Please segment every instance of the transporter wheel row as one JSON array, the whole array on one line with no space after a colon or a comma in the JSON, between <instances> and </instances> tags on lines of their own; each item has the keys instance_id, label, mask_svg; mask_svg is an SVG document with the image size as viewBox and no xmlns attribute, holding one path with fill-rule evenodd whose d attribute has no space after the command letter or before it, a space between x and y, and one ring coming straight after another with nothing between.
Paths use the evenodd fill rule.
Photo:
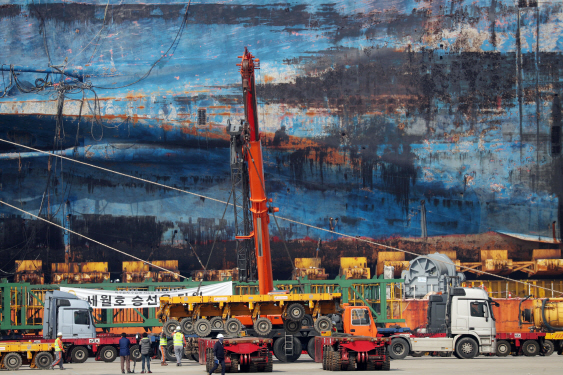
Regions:
<instances>
[{"instance_id":1,"label":"transporter wheel row","mask_svg":"<svg viewBox=\"0 0 563 375\"><path fill-rule=\"evenodd\" d=\"M170 319L164 323L163 328L164 333L168 336L172 336L178 326L185 335L196 334L201 337L206 337L210 334L212 330L224 330L227 334L235 336L239 334L243 327L240 321L235 318L230 318L225 321L220 316L216 316L209 319L198 319L194 321L191 317L186 317L180 320L174 319ZM284 329L289 333L296 333L300 331L303 326L308 327L313 326L316 332L331 331L333 327L332 319L328 316L321 316L314 320L311 315L307 315L303 304L299 303L292 303L286 309L284 323ZM253 327L257 334L262 336L266 336L272 331L272 323L267 317L261 317L255 320Z\"/></svg>"},{"instance_id":2,"label":"transporter wheel row","mask_svg":"<svg viewBox=\"0 0 563 375\"><path fill-rule=\"evenodd\" d=\"M31 365L39 369L44 370L50 369L53 361L53 355L49 352L44 351L35 353L31 361ZM22 366L23 362L22 353L16 352L6 353L2 358L2 363L5 368L11 371L17 370Z\"/></svg>"},{"instance_id":3,"label":"transporter wheel row","mask_svg":"<svg viewBox=\"0 0 563 375\"><path fill-rule=\"evenodd\" d=\"M244 365L240 364L240 357L236 354L231 354L230 359L231 363L229 367L225 369L228 373L249 372L273 372L273 364L271 351L267 353L267 363L263 366L258 367L255 363L245 364ZM214 356L212 348L206 348L206 373L210 372L214 365ZM213 373L222 373L221 363Z\"/></svg>"},{"instance_id":4,"label":"transporter wheel row","mask_svg":"<svg viewBox=\"0 0 563 375\"><path fill-rule=\"evenodd\" d=\"M552 355L555 350L555 346L553 342L549 340L544 340L541 344L535 340L527 340L522 343L521 349L524 356L530 356L528 357L539 355L548 356ZM514 348L510 342L506 340L499 340L497 343L497 350L496 354L501 357L505 357L512 353L517 355L519 351L519 348L515 347Z\"/></svg>"},{"instance_id":5,"label":"transporter wheel row","mask_svg":"<svg viewBox=\"0 0 563 375\"><path fill-rule=\"evenodd\" d=\"M374 371L378 370L385 371L390 371L390 359L389 355L385 355L385 360L379 364L374 361L370 361L357 364L356 353L348 352L348 364L342 364L341 352L335 351L333 347L329 345L325 345L323 348L323 355L322 366L323 370L334 371L353 371L357 370L362 371Z\"/></svg>"}]
</instances>

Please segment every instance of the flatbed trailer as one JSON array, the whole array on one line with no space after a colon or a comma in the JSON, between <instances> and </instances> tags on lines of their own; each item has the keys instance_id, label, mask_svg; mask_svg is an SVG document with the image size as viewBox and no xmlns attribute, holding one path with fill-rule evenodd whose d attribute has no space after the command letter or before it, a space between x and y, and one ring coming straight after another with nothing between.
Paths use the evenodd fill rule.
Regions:
<instances>
[{"instance_id":1,"label":"flatbed trailer","mask_svg":"<svg viewBox=\"0 0 563 375\"><path fill-rule=\"evenodd\" d=\"M454 352L454 345L449 343L453 340L444 333L430 334L404 333L399 333L390 335L391 341L390 352L392 359L402 359L409 355L416 357L422 356L426 353L430 353L434 355L449 356ZM496 353L485 353L491 355L496 355L502 357L512 354L517 355L533 356L540 355L548 356L553 354L554 349L553 345L547 340L546 333L540 332L503 332L496 334L495 338L496 342Z\"/></svg>"},{"instance_id":2,"label":"flatbed trailer","mask_svg":"<svg viewBox=\"0 0 563 375\"><path fill-rule=\"evenodd\" d=\"M24 364L29 364L31 368L46 369L51 367L54 357L52 353L54 350L54 343L48 343L24 342L17 341L15 342L0 342L0 368L11 370L17 370Z\"/></svg>"},{"instance_id":3,"label":"flatbed trailer","mask_svg":"<svg viewBox=\"0 0 563 375\"><path fill-rule=\"evenodd\" d=\"M225 371L230 373L243 372L272 372L273 368L272 354L269 348L272 343L272 339L257 337L247 337L243 338L225 338L223 344L225 351ZM199 363L206 366L207 374L211 371L214 362L213 347L218 339L200 338L198 341L199 347ZM215 372L221 373L221 366L219 366Z\"/></svg>"},{"instance_id":4,"label":"flatbed trailer","mask_svg":"<svg viewBox=\"0 0 563 375\"><path fill-rule=\"evenodd\" d=\"M120 335L110 334L100 334L95 338L75 338L77 339L65 338L62 339L65 350L63 357L65 362L82 363L86 361L89 357L95 357L95 361L113 362L118 356ZM22 343L22 345L28 342L39 345L54 345L55 340L51 339L45 339L41 336L33 335L35 336L27 335L19 340L0 341L0 345L7 343ZM140 361L141 357L137 337L132 335L127 337L131 342L131 359L135 361Z\"/></svg>"},{"instance_id":5,"label":"flatbed trailer","mask_svg":"<svg viewBox=\"0 0 563 375\"><path fill-rule=\"evenodd\" d=\"M164 324L162 329L169 337L178 325L184 334L196 334L201 337L207 337L218 322L229 336L237 336L244 328L239 317L251 317L254 331L260 335L266 335L273 329L273 322L266 316L278 316L282 318L277 324L283 323L285 326L301 322L306 314L312 317L314 327L318 332L332 330L332 320L326 315L336 313L340 310L341 293L317 293L299 294L276 293L265 295L202 296L176 297L161 297L160 306L157 316ZM297 326L296 332L301 328Z\"/></svg>"}]
</instances>

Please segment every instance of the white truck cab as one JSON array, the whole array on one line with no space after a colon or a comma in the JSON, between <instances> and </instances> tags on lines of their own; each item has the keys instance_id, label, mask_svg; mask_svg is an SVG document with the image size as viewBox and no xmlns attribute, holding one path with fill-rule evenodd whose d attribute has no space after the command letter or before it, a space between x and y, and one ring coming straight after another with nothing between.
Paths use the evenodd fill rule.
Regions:
<instances>
[{"instance_id":1,"label":"white truck cab","mask_svg":"<svg viewBox=\"0 0 563 375\"><path fill-rule=\"evenodd\" d=\"M403 358L410 352L451 352L458 358L465 359L473 358L480 353L496 353L496 327L492 307L493 302L484 290L477 288L463 288L458 287L450 289L449 294L429 296L427 327L413 334L399 334L392 337L392 357L398 359Z\"/></svg>"}]
</instances>

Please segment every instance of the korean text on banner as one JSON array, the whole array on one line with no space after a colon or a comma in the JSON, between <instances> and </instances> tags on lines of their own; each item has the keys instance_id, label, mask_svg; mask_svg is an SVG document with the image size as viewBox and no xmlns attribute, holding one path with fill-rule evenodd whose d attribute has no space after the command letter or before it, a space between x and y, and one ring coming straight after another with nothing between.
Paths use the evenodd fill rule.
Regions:
<instances>
[{"instance_id":1,"label":"korean text on banner","mask_svg":"<svg viewBox=\"0 0 563 375\"><path fill-rule=\"evenodd\" d=\"M72 288L60 286L60 291L70 293L75 295L82 300L88 301L92 308L106 309L158 307L160 298L164 296L192 296L197 291L198 287L180 289L168 291L142 291L128 290L119 291L109 290L87 289L75 287ZM199 292L205 296L227 296L232 295L232 281L220 283L200 287Z\"/></svg>"}]
</instances>

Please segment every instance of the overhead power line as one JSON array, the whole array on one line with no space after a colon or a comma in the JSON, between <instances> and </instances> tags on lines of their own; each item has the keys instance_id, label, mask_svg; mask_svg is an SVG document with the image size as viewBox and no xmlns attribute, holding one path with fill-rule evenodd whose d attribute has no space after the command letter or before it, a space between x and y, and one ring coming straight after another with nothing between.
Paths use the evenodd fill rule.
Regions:
<instances>
[{"instance_id":1,"label":"overhead power line","mask_svg":"<svg viewBox=\"0 0 563 375\"><path fill-rule=\"evenodd\" d=\"M177 188L155 182L105 168L70 158L48 152L23 145L0 138L0 141L52 156L59 157L64 159L109 172L159 186L165 188L196 196L227 205L233 205L232 203L209 197ZM362 242L411 255L418 257L422 257L446 264L450 264L450 262L431 258L417 253L356 236L334 231L281 216L275 216L284 221L340 236ZM59 225L42 218L2 201L0 201L3 204L34 217L54 225L62 229L77 235L88 239L96 243L149 264L152 264L126 253L77 233L69 230ZM481 274L495 277L552 292L561 293L561 291L531 284L524 281L518 280L484 271L477 271ZM476 271L470 267L461 265L456 267L463 269ZM176 273L158 266L154 266L172 273Z\"/></svg>"},{"instance_id":2,"label":"overhead power line","mask_svg":"<svg viewBox=\"0 0 563 375\"><path fill-rule=\"evenodd\" d=\"M0 203L5 205L16 210L52 225L69 232L80 237L87 239L87 240L107 248L114 251L130 257L137 260L172 274L185 279L189 279L179 274L167 269L147 261L141 259L133 255L127 253L121 250L117 249L93 239L79 233L66 228L60 225L21 209L17 207L5 202L0 199Z\"/></svg>"}]
</instances>

